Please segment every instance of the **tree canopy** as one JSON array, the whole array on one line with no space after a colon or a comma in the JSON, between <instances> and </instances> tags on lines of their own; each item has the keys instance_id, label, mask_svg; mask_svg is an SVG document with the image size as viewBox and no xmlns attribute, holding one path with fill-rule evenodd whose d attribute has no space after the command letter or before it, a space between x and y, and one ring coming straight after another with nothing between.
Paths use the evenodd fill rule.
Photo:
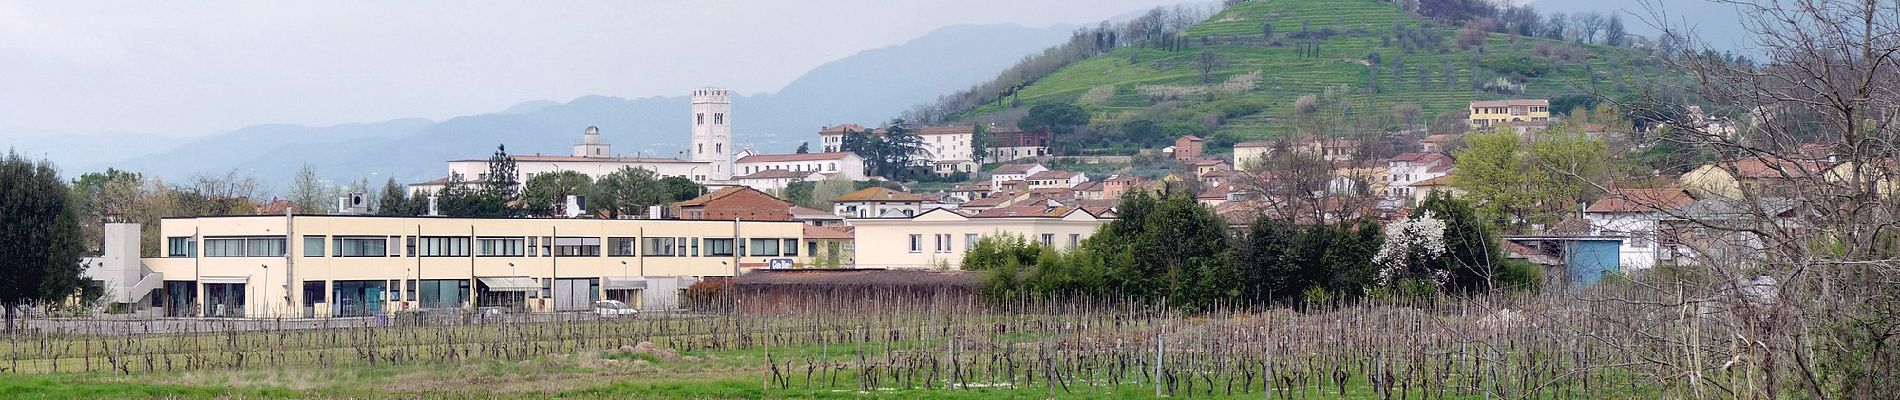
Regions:
<instances>
[{"instance_id":1,"label":"tree canopy","mask_svg":"<svg viewBox=\"0 0 1900 400\"><path fill-rule=\"evenodd\" d=\"M68 187L50 162L33 162L11 151L0 161L0 261L0 276L0 306L5 308L8 331L12 331L19 307L31 303L61 301L76 293L80 286L80 257L85 248Z\"/></svg>"}]
</instances>

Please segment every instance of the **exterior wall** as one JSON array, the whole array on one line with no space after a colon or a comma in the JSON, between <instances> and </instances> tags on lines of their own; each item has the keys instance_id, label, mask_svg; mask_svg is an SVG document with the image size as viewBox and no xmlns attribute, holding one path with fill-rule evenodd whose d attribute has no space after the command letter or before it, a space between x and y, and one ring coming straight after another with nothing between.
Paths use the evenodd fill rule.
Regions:
<instances>
[{"instance_id":1,"label":"exterior wall","mask_svg":"<svg viewBox=\"0 0 1900 400\"><path fill-rule=\"evenodd\" d=\"M1025 180L1029 176L1041 172L1047 171L1049 169L1039 164L1030 167L1024 173L1010 174L992 173L990 180L991 184L992 190L998 190L1004 182Z\"/></svg>"},{"instance_id":2,"label":"exterior wall","mask_svg":"<svg viewBox=\"0 0 1900 400\"><path fill-rule=\"evenodd\" d=\"M1447 175L1442 172L1436 173L1428 172L1435 164L1424 164L1405 161L1391 161L1389 165L1386 180L1386 194L1393 197L1422 199L1424 195L1420 190L1413 189L1413 184L1423 181Z\"/></svg>"},{"instance_id":3,"label":"exterior wall","mask_svg":"<svg viewBox=\"0 0 1900 400\"><path fill-rule=\"evenodd\" d=\"M971 147L970 143L973 134L968 131L957 133L930 134L921 136L926 154L924 154L925 161L932 163L943 162L965 161L972 160Z\"/></svg>"},{"instance_id":4,"label":"exterior wall","mask_svg":"<svg viewBox=\"0 0 1900 400\"><path fill-rule=\"evenodd\" d=\"M733 256L693 256L691 243L699 243L701 238L733 238L736 224L739 237L785 239L802 242L802 224L791 222L756 222L653 220L534 219L496 219L344 216L248 216L163 219L160 224L160 254L169 254L168 237L191 237L199 246L192 256L146 258L141 261L168 282L191 281L197 294L186 315L201 315L208 279L244 283L245 316L297 317L306 315L303 289L306 282L324 283L323 303L315 304L314 316L328 316L336 281L396 282L403 286L403 299L392 298L380 307L386 311L418 308L413 292L407 290L409 280L470 280L475 277L584 278L605 278L644 278L648 283L648 299L672 297L655 291L676 285L682 277L731 276ZM600 256L547 257L543 251L521 256L479 256L479 244L472 238L489 237L525 238L529 236L598 238L601 242ZM284 256L256 257L205 257L205 239L221 237L287 237ZM635 256L610 256L612 237L688 237L688 257L644 256L645 245L636 240ZM336 236L397 237L396 257L335 257ZM468 256L418 257L399 244L417 235L428 237L470 237ZM783 248L778 256L738 256L739 265L764 263L773 258L793 258L803 263L804 255L783 255ZM321 236L325 247L319 256L305 256L304 237ZM548 310L553 301L530 293L526 300L531 310ZM469 292L461 292L464 299L473 298Z\"/></svg>"},{"instance_id":5,"label":"exterior wall","mask_svg":"<svg viewBox=\"0 0 1900 400\"><path fill-rule=\"evenodd\" d=\"M1654 267L1657 261L1657 246L1655 242L1660 215L1648 213L1585 213L1584 217L1599 234L1610 236L1628 236L1619 247L1619 264L1623 269L1632 270L1648 269Z\"/></svg>"},{"instance_id":6,"label":"exterior wall","mask_svg":"<svg viewBox=\"0 0 1900 400\"><path fill-rule=\"evenodd\" d=\"M1604 275L1619 272L1617 251L1619 239L1574 239L1564 241L1565 251L1566 276L1573 286L1583 286L1596 284Z\"/></svg>"},{"instance_id":7,"label":"exterior wall","mask_svg":"<svg viewBox=\"0 0 1900 400\"><path fill-rule=\"evenodd\" d=\"M517 161L517 182L526 182L530 177L541 174L564 171L573 171L585 174L596 179L619 170L624 167L641 168L651 170L661 177L675 176L698 180L698 176L705 175L713 167L708 163L702 163L685 161L667 162L626 162L604 159L596 161L564 161L560 162L540 161ZM449 173L459 174L466 180L472 181L482 179L490 169L486 160L449 161ZM423 189L423 186L411 185L416 189Z\"/></svg>"},{"instance_id":8,"label":"exterior wall","mask_svg":"<svg viewBox=\"0 0 1900 400\"><path fill-rule=\"evenodd\" d=\"M1174 158L1181 160L1192 160L1200 157L1203 149L1203 143L1201 139L1190 137L1179 138L1175 141L1174 150Z\"/></svg>"},{"instance_id":9,"label":"exterior wall","mask_svg":"<svg viewBox=\"0 0 1900 400\"><path fill-rule=\"evenodd\" d=\"M1740 183L1732 174L1715 164L1707 164L1699 167L1681 175L1678 179L1678 186L1688 191L1697 198L1720 197L1734 199L1738 199L1742 196Z\"/></svg>"},{"instance_id":10,"label":"exterior wall","mask_svg":"<svg viewBox=\"0 0 1900 400\"><path fill-rule=\"evenodd\" d=\"M1234 164L1237 168L1245 169L1254 164L1263 162L1271 151L1270 147L1260 147L1250 146L1248 147L1237 147L1233 148Z\"/></svg>"},{"instance_id":11,"label":"exterior wall","mask_svg":"<svg viewBox=\"0 0 1900 400\"><path fill-rule=\"evenodd\" d=\"M1468 109L1470 125L1475 128L1489 128L1502 125L1509 125L1513 122L1549 122L1548 104L1540 105L1486 105L1473 103Z\"/></svg>"},{"instance_id":12,"label":"exterior wall","mask_svg":"<svg viewBox=\"0 0 1900 400\"><path fill-rule=\"evenodd\" d=\"M867 201L863 202L842 202L834 203L834 214L849 218L870 218L908 216L913 216L921 213L923 209L921 202L892 202Z\"/></svg>"},{"instance_id":13,"label":"exterior wall","mask_svg":"<svg viewBox=\"0 0 1900 400\"><path fill-rule=\"evenodd\" d=\"M1085 240L1100 226L1112 220L1093 218L1084 213L1076 212L1065 218L1046 217L967 218L945 211L938 211L912 218L870 218L849 220L855 228L857 264L862 267L909 268L934 268L941 266L960 268L963 255L974 243L968 239L1001 234L1020 235L1032 242L1039 242L1044 234L1051 235L1051 242L1058 249L1070 249L1069 239L1071 235L1080 240ZM940 235L948 235L947 250L939 250L937 246ZM914 234L918 238L918 252L911 251L911 239Z\"/></svg>"},{"instance_id":14,"label":"exterior wall","mask_svg":"<svg viewBox=\"0 0 1900 400\"><path fill-rule=\"evenodd\" d=\"M823 173L827 175L838 174L849 180L862 180L866 179L863 159L859 155L846 153L843 157L833 160L752 162L734 163L737 175L745 175L771 169L780 169L789 171L802 172L806 171Z\"/></svg>"},{"instance_id":15,"label":"exterior wall","mask_svg":"<svg viewBox=\"0 0 1900 400\"><path fill-rule=\"evenodd\" d=\"M1411 193L1409 197L1412 201L1412 205L1422 204L1432 191L1442 192L1452 197L1462 197L1466 194L1464 190L1451 186L1429 186L1427 187L1412 187L1407 191Z\"/></svg>"},{"instance_id":16,"label":"exterior wall","mask_svg":"<svg viewBox=\"0 0 1900 400\"><path fill-rule=\"evenodd\" d=\"M732 154L736 152L731 143L731 99L729 90L717 88L705 88L693 90L691 103L692 113L689 121L692 125L692 144L687 150L690 161L709 163L710 172L702 172L712 180L727 180L734 175Z\"/></svg>"}]
</instances>

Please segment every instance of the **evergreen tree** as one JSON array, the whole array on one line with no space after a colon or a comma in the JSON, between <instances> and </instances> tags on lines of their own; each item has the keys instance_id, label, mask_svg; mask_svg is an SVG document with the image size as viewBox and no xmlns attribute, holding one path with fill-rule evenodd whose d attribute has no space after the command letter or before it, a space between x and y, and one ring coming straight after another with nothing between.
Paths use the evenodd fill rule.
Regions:
<instances>
[{"instance_id":1,"label":"evergreen tree","mask_svg":"<svg viewBox=\"0 0 1900 400\"><path fill-rule=\"evenodd\" d=\"M806 154L810 153L809 142L801 142L799 146L796 148L795 153L798 154Z\"/></svg>"},{"instance_id":2,"label":"evergreen tree","mask_svg":"<svg viewBox=\"0 0 1900 400\"><path fill-rule=\"evenodd\" d=\"M504 202L515 199L518 195L517 190L520 183L517 179L517 163L506 151L504 145L498 145L497 150L488 160L488 172L483 181L484 192L489 195L500 199Z\"/></svg>"},{"instance_id":3,"label":"evergreen tree","mask_svg":"<svg viewBox=\"0 0 1900 400\"><path fill-rule=\"evenodd\" d=\"M417 215L409 213L408 206L408 200L404 197L405 192L401 186L397 183L394 177L389 177L386 181L379 198L376 213L377 215L392 216L400 216Z\"/></svg>"},{"instance_id":4,"label":"evergreen tree","mask_svg":"<svg viewBox=\"0 0 1900 400\"><path fill-rule=\"evenodd\" d=\"M566 207L566 197L573 195L584 195L592 191L593 181L589 176L573 171L562 171L540 174L532 178L525 184L521 197L520 208L524 214L535 216L565 216L568 211Z\"/></svg>"},{"instance_id":5,"label":"evergreen tree","mask_svg":"<svg viewBox=\"0 0 1900 400\"><path fill-rule=\"evenodd\" d=\"M70 190L49 161L33 162L10 150L6 157L0 161L0 261L0 277L0 307L4 307L7 331L12 333L19 306L37 302L48 304L64 300L79 290L80 258L85 246L71 201Z\"/></svg>"}]
</instances>

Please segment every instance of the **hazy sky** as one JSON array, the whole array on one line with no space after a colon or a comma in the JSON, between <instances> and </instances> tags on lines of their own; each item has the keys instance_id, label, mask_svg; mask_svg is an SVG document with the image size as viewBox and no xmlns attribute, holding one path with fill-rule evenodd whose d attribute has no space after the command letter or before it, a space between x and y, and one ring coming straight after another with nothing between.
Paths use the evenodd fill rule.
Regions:
<instances>
[{"instance_id":1,"label":"hazy sky","mask_svg":"<svg viewBox=\"0 0 1900 400\"><path fill-rule=\"evenodd\" d=\"M692 87L716 85L747 93L775 91L812 67L864 50L898 44L946 25L1016 23L1031 26L1089 23L1179 0L1047 0L609 1L514 2L388 1L364 2L45 1L0 0L0 135L119 132L170 135L199 135L261 123L324 125L408 117L441 118L495 111L530 99L565 101L588 94L633 97L682 94ZM1637 0L1535 0L1540 8L1590 7Z\"/></svg>"}]
</instances>

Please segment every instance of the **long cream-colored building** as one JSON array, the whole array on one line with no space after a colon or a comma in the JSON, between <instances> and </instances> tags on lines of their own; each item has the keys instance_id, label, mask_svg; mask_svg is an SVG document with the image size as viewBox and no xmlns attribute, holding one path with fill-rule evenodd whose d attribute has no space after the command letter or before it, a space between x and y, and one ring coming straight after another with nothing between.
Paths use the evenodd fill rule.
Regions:
<instances>
[{"instance_id":1,"label":"long cream-colored building","mask_svg":"<svg viewBox=\"0 0 1900 400\"><path fill-rule=\"evenodd\" d=\"M859 267L898 268L960 268L964 253L984 236L1001 235L1018 235L1029 241L1064 250L1072 249L1095 232L1097 228L1112 221L1112 215L1099 215L1078 207L1030 205L1026 206L997 208L969 214L943 209L934 209L912 217L890 218L849 218L848 222L854 227L856 260Z\"/></svg>"},{"instance_id":2,"label":"long cream-colored building","mask_svg":"<svg viewBox=\"0 0 1900 400\"><path fill-rule=\"evenodd\" d=\"M671 308L685 286L707 276L730 276L742 268L760 268L769 264L804 263L803 225L796 222L657 220L528 219L297 215L172 218L160 222L160 257L142 259L143 265L164 281L151 300L170 316L244 317L310 317L375 315L410 309L498 309L514 311L588 311L596 300L610 299L647 309Z\"/></svg>"}]
</instances>

